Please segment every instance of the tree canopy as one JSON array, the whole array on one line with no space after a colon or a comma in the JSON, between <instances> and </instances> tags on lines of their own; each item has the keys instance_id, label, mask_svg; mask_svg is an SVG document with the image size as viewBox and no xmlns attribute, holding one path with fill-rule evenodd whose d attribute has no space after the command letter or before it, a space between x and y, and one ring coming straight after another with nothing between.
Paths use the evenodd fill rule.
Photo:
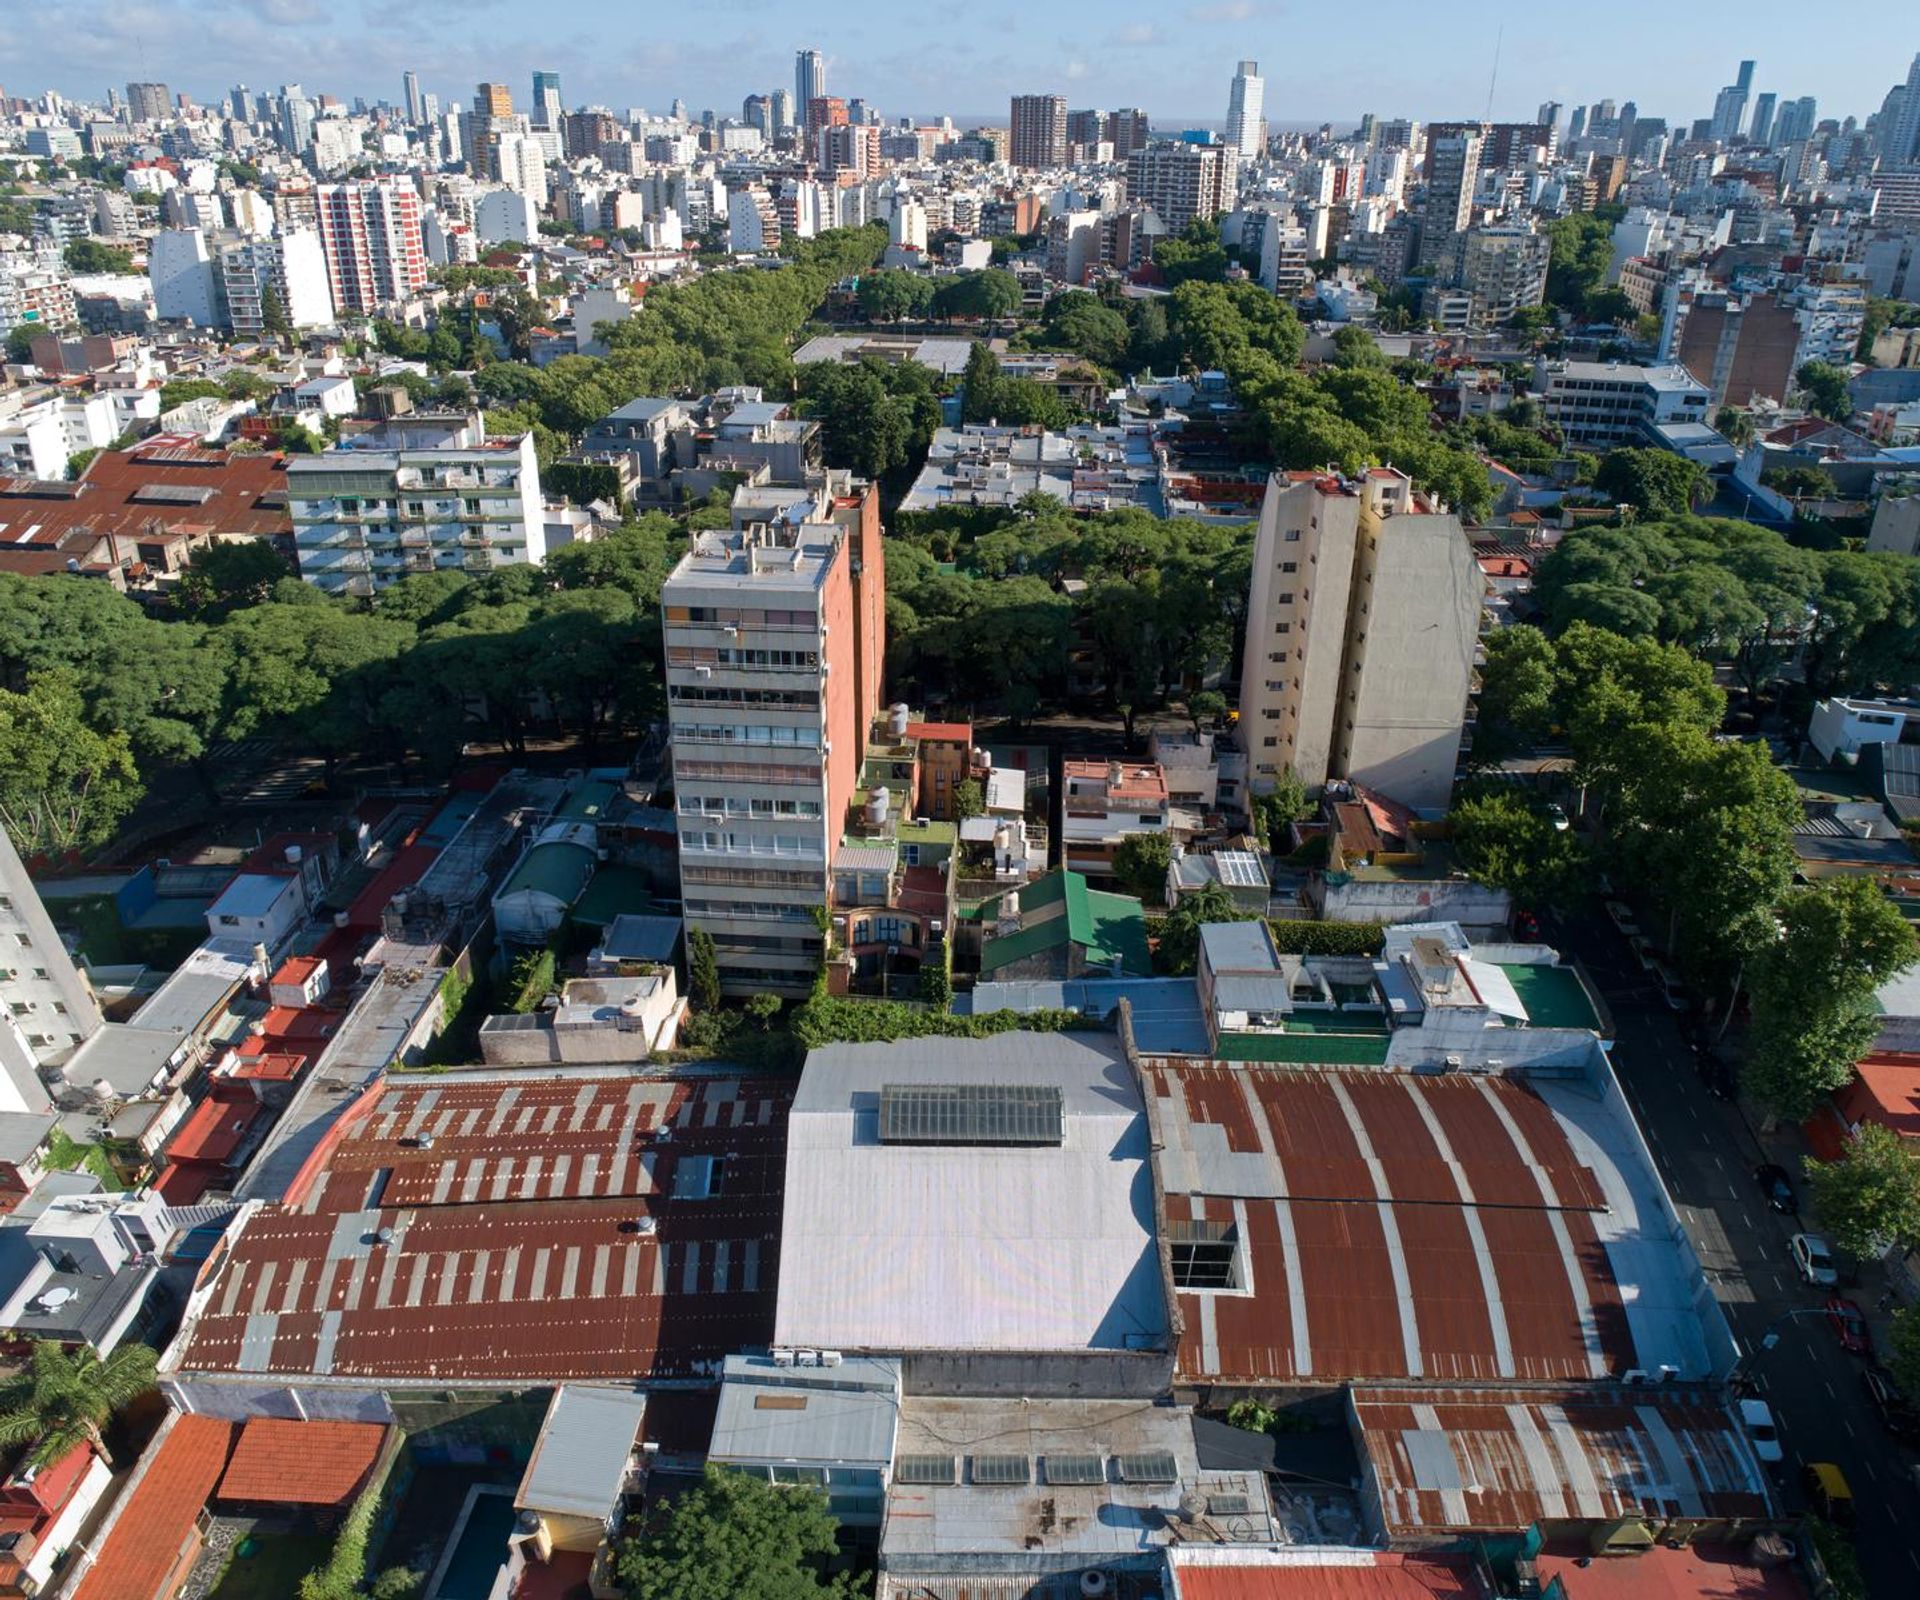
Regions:
<instances>
[{"instance_id":1,"label":"tree canopy","mask_svg":"<svg viewBox=\"0 0 1920 1600\"><path fill-rule=\"evenodd\" d=\"M630 1600L850 1600L859 1590L847 1575L824 1575L836 1551L836 1524L823 1491L806 1485L773 1485L758 1477L708 1464L699 1483L661 1508L643 1531L623 1546L617 1563Z\"/></svg>"}]
</instances>

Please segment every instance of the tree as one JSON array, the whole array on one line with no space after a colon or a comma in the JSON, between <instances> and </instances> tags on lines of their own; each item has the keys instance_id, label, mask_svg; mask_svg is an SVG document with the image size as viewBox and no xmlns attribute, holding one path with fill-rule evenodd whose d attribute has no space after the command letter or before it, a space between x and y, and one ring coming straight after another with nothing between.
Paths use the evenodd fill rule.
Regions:
<instances>
[{"instance_id":1,"label":"tree","mask_svg":"<svg viewBox=\"0 0 1920 1600\"><path fill-rule=\"evenodd\" d=\"M34 1340L28 1360L0 1385L0 1446L34 1445L29 1458L34 1465L45 1465L63 1456L86 1440L111 1464L101 1431L111 1418L153 1389L157 1357L152 1347L132 1342L120 1344L104 1361L86 1344L69 1350L50 1339Z\"/></svg>"},{"instance_id":2,"label":"tree","mask_svg":"<svg viewBox=\"0 0 1920 1600\"><path fill-rule=\"evenodd\" d=\"M1855 1064L1871 1045L1880 1024L1871 998L1877 986L1916 958L1915 937L1897 908L1871 879L1828 879L1783 897L1778 910L1781 933L1752 964L1753 1030L1747 1081L1753 1093L1777 1116L1799 1120L1815 1111L1830 1094L1850 1082Z\"/></svg>"},{"instance_id":3,"label":"tree","mask_svg":"<svg viewBox=\"0 0 1920 1600\"><path fill-rule=\"evenodd\" d=\"M856 291L859 304L868 317L876 320L899 321L911 316L924 315L932 304L935 286L932 279L920 273L894 270L864 274Z\"/></svg>"},{"instance_id":4,"label":"tree","mask_svg":"<svg viewBox=\"0 0 1920 1600\"><path fill-rule=\"evenodd\" d=\"M1657 517L1685 515L1709 489L1704 469L1691 460L1660 449L1622 448L1609 451L1601 462L1593 484L1596 490L1621 504L1631 506L1641 515Z\"/></svg>"},{"instance_id":5,"label":"tree","mask_svg":"<svg viewBox=\"0 0 1920 1600\"><path fill-rule=\"evenodd\" d=\"M1722 406L1716 414L1712 425L1734 448L1743 450L1755 437L1755 429L1751 414L1743 408L1732 406Z\"/></svg>"},{"instance_id":6,"label":"tree","mask_svg":"<svg viewBox=\"0 0 1920 1600\"><path fill-rule=\"evenodd\" d=\"M1172 842L1167 834L1159 831L1128 834L1115 851L1113 868L1115 877L1128 892L1147 903L1160 904L1165 900L1167 875L1172 859Z\"/></svg>"},{"instance_id":7,"label":"tree","mask_svg":"<svg viewBox=\"0 0 1920 1600\"><path fill-rule=\"evenodd\" d=\"M87 724L82 698L70 678L62 674L42 674L30 680L24 695L0 689L0 822L23 855L85 850L105 842L138 801L142 788L125 733L99 733Z\"/></svg>"},{"instance_id":8,"label":"tree","mask_svg":"<svg viewBox=\"0 0 1920 1600\"><path fill-rule=\"evenodd\" d=\"M266 603L278 581L295 575L292 566L267 539L218 540L193 553L177 592L178 603L185 612L211 621L242 607Z\"/></svg>"},{"instance_id":9,"label":"tree","mask_svg":"<svg viewBox=\"0 0 1920 1600\"><path fill-rule=\"evenodd\" d=\"M280 292L272 283L268 283L261 292L260 311L263 330L277 340L290 337L294 330Z\"/></svg>"},{"instance_id":10,"label":"tree","mask_svg":"<svg viewBox=\"0 0 1920 1600\"><path fill-rule=\"evenodd\" d=\"M1888 1341L1887 1364L1899 1385L1909 1394L1920 1393L1920 1307L1903 1307L1895 1311Z\"/></svg>"},{"instance_id":11,"label":"tree","mask_svg":"<svg viewBox=\"0 0 1920 1600\"><path fill-rule=\"evenodd\" d=\"M822 1572L836 1552L836 1524L823 1491L807 1485L775 1485L745 1473L708 1464L698 1485L668 1502L643 1533L624 1544L617 1565L630 1600L850 1600L859 1590L849 1576L825 1577Z\"/></svg>"},{"instance_id":12,"label":"tree","mask_svg":"<svg viewBox=\"0 0 1920 1600\"><path fill-rule=\"evenodd\" d=\"M968 778L961 781L954 789L952 804L955 822L962 822L982 814L986 808L982 786L977 779Z\"/></svg>"},{"instance_id":13,"label":"tree","mask_svg":"<svg viewBox=\"0 0 1920 1600\"><path fill-rule=\"evenodd\" d=\"M1043 334L1048 343L1068 348L1105 368L1118 368L1125 359L1133 336L1125 316L1102 303L1096 295L1083 291L1070 291L1050 299L1043 319Z\"/></svg>"},{"instance_id":14,"label":"tree","mask_svg":"<svg viewBox=\"0 0 1920 1600\"><path fill-rule=\"evenodd\" d=\"M77 238L68 243L64 252L64 260L68 271L76 275L95 274L127 275L133 272L133 257L129 250L107 245L90 238Z\"/></svg>"},{"instance_id":15,"label":"tree","mask_svg":"<svg viewBox=\"0 0 1920 1600\"><path fill-rule=\"evenodd\" d=\"M1828 1162L1808 1158L1805 1169L1819 1220L1828 1235L1846 1251L1863 1259L1920 1241L1920 1158L1902 1137L1883 1125L1865 1121L1839 1160Z\"/></svg>"},{"instance_id":16,"label":"tree","mask_svg":"<svg viewBox=\"0 0 1920 1600\"><path fill-rule=\"evenodd\" d=\"M1587 849L1570 828L1556 827L1549 815L1511 784L1500 784L1460 798L1448 817L1452 839L1462 867L1477 881L1507 891L1519 904L1535 907L1574 896L1583 886L1588 865Z\"/></svg>"},{"instance_id":17,"label":"tree","mask_svg":"<svg viewBox=\"0 0 1920 1600\"><path fill-rule=\"evenodd\" d=\"M1817 415L1834 422L1846 422L1852 414L1853 404L1849 388L1849 374L1845 369L1823 361L1812 360L1802 364L1795 372L1795 380L1809 409Z\"/></svg>"},{"instance_id":18,"label":"tree","mask_svg":"<svg viewBox=\"0 0 1920 1600\"><path fill-rule=\"evenodd\" d=\"M781 1010L781 1002L777 996L770 993L761 992L753 995L745 1003L745 1013L763 1033L770 1031Z\"/></svg>"},{"instance_id":19,"label":"tree","mask_svg":"<svg viewBox=\"0 0 1920 1600\"><path fill-rule=\"evenodd\" d=\"M715 944L711 934L700 928L691 928L687 934L690 997L696 1009L703 1012L711 1012L718 1009L721 999L721 985Z\"/></svg>"},{"instance_id":20,"label":"tree","mask_svg":"<svg viewBox=\"0 0 1920 1600\"><path fill-rule=\"evenodd\" d=\"M1306 787L1298 774L1290 765L1275 777L1272 792L1254 797L1255 823L1269 850L1276 856L1290 854L1293 847L1290 832L1291 824L1300 818L1307 805Z\"/></svg>"},{"instance_id":21,"label":"tree","mask_svg":"<svg viewBox=\"0 0 1920 1600\"><path fill-rule=\"evenodd\" d=\"M1247 920L1223 886L1210 881L1191 894L1184 895L1163 921L1154 963L1160 971L1177 976L1193 973L1197 962L1200 928L1209 924Z\"/></svg>"}]
</instances>

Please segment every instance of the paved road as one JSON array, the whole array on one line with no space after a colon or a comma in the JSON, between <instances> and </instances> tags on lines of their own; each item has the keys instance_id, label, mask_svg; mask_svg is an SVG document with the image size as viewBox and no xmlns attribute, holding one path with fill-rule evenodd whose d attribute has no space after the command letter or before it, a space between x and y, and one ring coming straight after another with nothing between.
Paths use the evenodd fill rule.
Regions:
<instances>
[{"instance_id":1,"label":"paved road","mask_svg":"<svg viewBox=\"0 0 1920 1600\"><path fill-rule=\"evenodd\" d=\"M1920 1487L1916 1487L1916 1455L1889 1440L1862 1391L1860 1361L1842 1351L1823 1315L1783 1319L1783 1313L1817 1307L1821 1298L1801 1283L1790 1262L1786 1242L1798 1224L1763 1206L1750 1174L1763 1156L1799 1173L1797 1133L1767 1138L1765 1150L1736 1108L1709 1095L1692 1068L1692 1057L1674 1017L1647 983L1624 941L1598 916L1547 935L1585 962L1614 1012L1618 1037L1613 1062L1717 1295L1744 1350L1755 1351L1770 1327L1781 1335L1776 1347L1750 1356L1747 1367L1781 1423L1790 1471L1783 1486L1786 1505L1797 1507L1799 1464L1820 1459L1841 1465L1859 1507L1856 1545L1871 1598L1891 1600L1920 1594ZM1882 1282L1876 1277L1850 1291L1873 1317Z\"/></svg>"}]
</instances>

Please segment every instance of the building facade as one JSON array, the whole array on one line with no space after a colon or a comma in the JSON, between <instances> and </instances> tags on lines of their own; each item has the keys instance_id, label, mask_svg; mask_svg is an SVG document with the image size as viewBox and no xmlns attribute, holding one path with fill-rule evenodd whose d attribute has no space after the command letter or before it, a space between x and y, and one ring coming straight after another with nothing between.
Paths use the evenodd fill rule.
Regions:
<instances>
[{"instance_id":1,"label":"building facade","mask_svg":"<svg viewBox=\"0 0 1920 1600\"><path fill-rule=\"evenodd\" d=\"M318 220L333 303L337 312L367 314L418 293L427 283L427 260L422 233L421 203L417 192L405 181L322 184L316 194Z\"/></svg>"},{"instance_id":2,"label":"building facade","mask_svg":"<svg viewBox=\"0 0 1920 1600\"><path fill-rule=\"evenodd\" d=\"M1232 82L1226 123L1225 142L1242 159L1252 159L1261 154L1264 144L1264 119L1263 115L1264 81L1259 75L1258 61L1242 59Z\"/></svg>"},{"instance_id":3,"label":"building facade","mask_svg":"<svg viewBox=\"0 0 1920 1600\"><path fill-rule=\"evenodd\" d=\"M0 1111L39 1109L22 1102L7 1072L24 1073L28 1082L35 1065L59 1065L100 1028L103 1018L92 990L69 955L9 837L0 830L0 1068Z\"/></svg>"},{"instance_id":4,"label":"building facade","mask_svg":"<svg viewBox=\"0 0 1920 1600\"><path fill-rule=\"evenodd\" d=\"M1235 194L1236 154L1230 146L1162 142L1146 146L1128 158L1128 200L1151 207L1171 233L1177 234L1196 218L1211 219L1230 206Z\"/></svg>"},{"instance_id":5,"label":"building facade","mask_svg":"<svg viewBox=\"0 0 1920 1600\"><path fill-rule=\"evenodd\" d=\"M671 751L680 830L680 868L685 925L713 938L725 992L805 994L825 958L818 917L829 904L832 852L853 803L865 748L878 706L884 636L884 565L877 488L835 474L798 521L784 520L700 534L662 588L662 610Z\"/></svg>"},{"instance_id":6,"label":"building facade","mask_svg":"<svg viewBox=\"0 0 1920 1600\"><path fill-rule=\"evenodd\" d=\"M1065 164L1067 149L1067 103L1063 96L1043 95L1016 95L1011 99L1009 159L1014 166L1032 169L1057 167Z\"/></svg>"}]
</instances>

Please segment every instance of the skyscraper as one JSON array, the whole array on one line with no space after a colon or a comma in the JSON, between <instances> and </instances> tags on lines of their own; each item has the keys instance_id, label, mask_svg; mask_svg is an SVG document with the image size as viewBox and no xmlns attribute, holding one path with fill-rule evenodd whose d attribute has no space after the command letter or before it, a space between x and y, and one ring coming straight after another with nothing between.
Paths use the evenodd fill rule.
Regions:
<instances>
[{"instance_id":1,"label":"skyscraper","mask_svg":"<svg viewBox=\"0 0 1920 1600\"><path fill-rule=\"evenodd\" d=\"M418 125L422 119L422 110L419 74L410 70L403 74L404 105L409 125Z\"/></svg>"},{"instance_id":2,"label":"skyscraper","mask_svg":"<svg viewBox=\"0 0 1920 1600\"><path fill-rule=\"evenodd\" d=\"M1774 143L1776 147L1802 142L1811 138L1817 121L1817 107L1814 97L1808 96L1780 104L1775 118Z\"/></svg>"},{"instance_id":3,"label":"skyscraper","mask_svg":"<svg viewBox=\"0 0 1920 1600\"><path fill-rule=\"evenodd\" d=\"M1722 89L1716 99L1711 129L1712 137L1717 140L1730 141L1739 137L1745 122L1745 113L1750 93L1755 63L1751 60L1742 60L1734 83Z\"/></svg>"},{"instance_id":4,"label":"skyscraper","mask_svg":"<svg viewBox=\"0 0 1920 1600\"><path fill-rule=\"evenodd\" d=\"M809 48L796 52L794 102L797 108L804 109L811 101L826 96L826 85L824 57L819 51Z\"/></svg>"},{"instance_id":5,"label":"skyscraper","mask_svg":"<svg viewBox=\"0 0 1920 1600\"><path fill-rule=\"evenodd\" d=\"M1754 144L1765 146L1770 142L1777 100L1775 93L1769 92L1758 95L1748 136Z\"/></svg>"},{"instance_id":6,"label":"skyscraper","mask_svg":"<svg viewBox=\"0 0 1920 1600\"><path fill-rule=\"evenodd\" d=\"M164 83L130 82L126 86L126 102L131 120L138 122L166 120L171 113L172 105L170 92Z\"/></svg>"},{"instance_id":7,"label":"skyscraper","mask_svg":"<svg viewBox=\"0 0 1920 1600\"><path fill-rule=\"evenodd\" d=\"M531 122L533 127L545 130L559 130L563 108L560 77L557 72L536 70L532 76Z\"/></svg>"},{"instance_id":8,"label":"skyscraper","mask_svg":"<svg viewBox=\"0 0 1920 1600\"><path fill-rule=\"evenodd\" d=\"M1257 60L1241 60L1231 86L1224 141L1243 159L1251 159L1261 154L1264 143L1263 103L1264 83L1258 72Z\"/></svg>"},{"instance_id":9,"label":"skyscraper","mask_svg":"<svg viewBox=\"0 0 1920 1600\"><path fill-rule=\"evenodd\" d=\"M1911 66L1892 126L1883 138L1882 153L1887 162L1899 164L1920 160L1920 54L1916 54ZM1800 102L1808 107L1805 120L1807 132L1799 136L1805 138L1813 128L1812 100ZM1782 120L1786 117L1783 107Z\"/></svg>"},{"instance_id":10,"label":"skyscraper","mask_svg":"<svg viewBox=\"0 0 1920 1600\"><path fill-rule=\"evenodd\" d=\"M1055 95L1019 95L1011 99L1009 147L1009 159L1014 166L1038 169L1059 166L1065 163L1067 104L1064 97Z\"/></svg>"}]
</instances>

